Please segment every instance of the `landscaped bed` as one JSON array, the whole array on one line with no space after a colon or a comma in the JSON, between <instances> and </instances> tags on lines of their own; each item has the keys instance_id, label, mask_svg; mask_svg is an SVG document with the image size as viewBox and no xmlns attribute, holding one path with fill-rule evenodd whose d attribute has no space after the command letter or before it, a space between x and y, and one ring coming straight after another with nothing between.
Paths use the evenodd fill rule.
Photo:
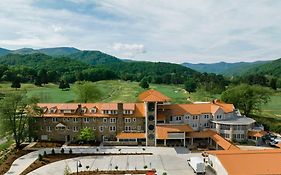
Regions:
<instances>
[{"instance_id":1,"label":"landscaped bed","mask_svg":"<svg viewBox=\"0 0 281 175\"><path fill-rule=\"evenodd\" d=\"M121 170L117 170L103 171L100 170L96 171L86 171L80 172L77 174L82 175L108 175L113 174L118 175L133 174L145 174L149 171L153 171L151 170L127 170L125 171ZM78 173L72 173L69 175L75 175Z\"/></svg>"},{"instance_id":2,"label":"landscaped bed","mask_svg":"<svg viewBox=\"0 0 281 175\"><path fill-rule=\"evenodd\" d=\"M50 142L44 141L46 142L41 141L39 142L37 142L34 146L33 144L32 148L48 148L61 147L63 144L63 142Z\"/></svg>"},{"instance_id":3,"label":"landscaped bed","mask_svg":"<svg viewBox=\"0 0 281 175\"><path fill-rule=\"evenodd\" d=\"M0 164L0 174L5 174L10 168L13 162L18 158L24 155L29 153L31 151L18 150L14 150L11 154L7 156L7 158L4 162Z\"/></svg>"}]
</instances>

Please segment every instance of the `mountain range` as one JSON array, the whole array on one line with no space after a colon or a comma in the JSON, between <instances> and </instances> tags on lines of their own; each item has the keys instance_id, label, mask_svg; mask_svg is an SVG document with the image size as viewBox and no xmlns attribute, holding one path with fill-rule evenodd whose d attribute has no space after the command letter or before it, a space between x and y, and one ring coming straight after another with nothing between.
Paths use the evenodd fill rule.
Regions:
<instances>
[{"instance_id":1,"label":"mountain range","mask_svg":"<svg viewBox=\"0 0 281 175\"><path fill-rule=\"evenodd\" d=\"M203 73L204 72L211 73L220 74L228 76L237 75L241 75L246 73L250 70L254 68L256 68L269 62L271 61L257 61L255 62L244 62L228 63L226 62L210 63L211 64L203 63L194 64L190 63L183 63L182 65Z\"/></svg>"},{"instance_id":2,"label":"mountain range","mask_svg":"<svg viewBox=\"0 0 281 175\"><path fill-rule=\"evenodd\" d=\"M269 61L243 62L229 63L225 62L211 63L210 64L204 63L195 64L189 63L182 63L181 65L194 70L202 73L205 72L210 73L221 74L226 76L241 75L251 73L259 73L277 76L281 76L281 59L277 59L279 60ZM128 61L125 59L121 59L99 51L91 50L80 50L76 48L72 47L56 47L54 48L47 48L39 49L25 48L14 50L9 50L4 48L0 48L0 56L6 56L12 54L20 54L18 55L39 53L54 57L64 56L79 61L92 65L97 65L110 63L131 62L135 62L132 60ZM8 58L6 57L4 63L6 62ZM142 62L136 62L141 64L145 64ZM3 64L3 60L1 61ZM132 63L130 64L136 64Z\"/></svg>"}]
</instances>

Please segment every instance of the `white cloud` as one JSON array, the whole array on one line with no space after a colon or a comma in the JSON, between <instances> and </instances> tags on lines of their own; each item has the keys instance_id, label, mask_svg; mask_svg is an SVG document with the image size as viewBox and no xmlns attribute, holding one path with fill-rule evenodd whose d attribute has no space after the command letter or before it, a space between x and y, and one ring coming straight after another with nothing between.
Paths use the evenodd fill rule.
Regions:
<instances>
[{"instance_id":1,"label":"white cloud","mask_svg":"<svg viewBox=\"0 0 281 175\"><path fill-rule=\"evenodd\" d=\"M227 0L223 1L215 0L190 0L186 1L178 0L109 0L97 1L77 0L65 1L65 8L38 7L33 4L43 2L38 0L0 0L0 42L0 47L16 48L23 47L36 47L73 46L82 49L91 49L100 50L119 57L133 57L138 60L167 61L180 63L185 61L192 62L241 61L251 61L259 59L271 59L280 57L281 53L280 45L281 41L281 17L279 13L281 6L281 1L271 0L264 1L248 0ZM78 8L81 3L82 11L74 10L67 4L72 2ZM57 1L53 1L55 6ZM85 13L85 9L89 11Z\"/></svg>"},{"instance_id":2,"label":"white cloud","mask_svg":"<svg viewBox=\"0 0 281 175\"><path fill-rule=\"evenodd\" d=\"M145 49L143 44L134 44L118 43L114 43L112 47L112 49L120 53L126 57L131 58L136 56L137 55L145 53Z\"/></svg>"}]
</instances>

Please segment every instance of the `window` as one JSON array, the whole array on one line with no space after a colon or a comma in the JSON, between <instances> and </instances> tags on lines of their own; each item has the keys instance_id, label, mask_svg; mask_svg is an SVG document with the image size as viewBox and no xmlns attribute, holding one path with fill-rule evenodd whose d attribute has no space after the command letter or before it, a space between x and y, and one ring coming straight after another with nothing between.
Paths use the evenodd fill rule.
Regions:
<instances>
[{"instance_id":1,"label":"window","mask_svg":"<svg viewBox=\"0 0 281 175\"><path fill-rule=\"evenodd\" d=\"M222 119L222 115L217 115L217 119Z\"/></svg>"},{"instance_id":2,"label":"window","mask_svg":"<svg viewBox=\"0 0 281 175\"><path fill-rule=\"evenodd\" d=\"M107 118L103 118L103 123L107 123Z\"/></svg>"},{"instance_id":3,"label":"window","mask_svg":"<svg viewBox=\"0 0 281 175\"><path fill-rule=\"evenodd\" d=\"M79 128L76 126L73 127L73 132L78 132Z\"/></svg>"},{"instance_id":4,"label":"window","mask_svg":"<svg viewBox=\"0 0 281 175\"><path fill-rule=\"evenodd\" d=\"M86 113L87 112L87 108L82 108L82 113Z\"/></svg>"},{"instance_id":5,"label":"window","mask_svg":"<svg viewBox=\"0 0 281 175\"><path fill-rule=\"evenodd\" d=\"M51 132L51 127L49 126L47 126L46 130L48 131L46 132Z\"/></svg>"},{"instance_id":6,"label":"window","mask_svg":"<svg viewBox=\"0 0 281 175\"><path fill-rule=\"evenodd\" d=\"M198 118L198 116L193 116L193 120L197 120Z\"/></svg>"},{"instance_id":7,"label":"window","mask_svg":"<svg viewBox=\"0 0 281 175\"><path fill-rule=\"evenodd\" d=\"M96 113L97 112L97 108L92 108L91 111L91 113Z\"/></svg>"},{"instance_id":8,"label":"window","mask_svg":"<svg viewBox=\"0 0 281 175\"><path fill-rule=\"evenodd\" d=\"M124 109L123 114L133 114L133 110L125 110Z\"/></svg>"},{"instance_id":9,"label":"window","mask_svg":"<svg viewBox=\"0 0 281 175\"><path fill-rule=\"evenodd\" d=\"M207 119L209 118L209 115L204 115L204 118Z\"/></svg>"},{"instance_id":10,"label":"window","mask_svg":"<svg viewBox=\"0 0 281 175\"><path fill-rule=\"evenodd\" d=\"M96 130L96 128L97 127L93 126L93 130Z\"/></svg>"},{"instance_id":11,"label":"window","mask_svg":"<svg viewBox=\"0 0 281 175\"><path fill-rule=\"evenodd\" d=\"M116 126L110 126L109 129L110 132L112 132L116 131Z\"/></svg>"},{"instance_id":12,"label":"window","mask_svg":"<svg viewBox=\"0 0 281 175\"><path fill-rule=\"evenodd\" d=\"M193 127L197 127L198 126L197 123L193 123L192 126Z\"/></svg>"},{"instance_id":13,"label":"window","mask_svg":"<svg viewBox=\"0 0 281 175\"><path fill-rule=\"evenodd\" d=\"M78 118L73 118L73 122L76 123L78 122Z\"/></svg>"},{"instance_id":14,"label":"window","mask_svg":"<svg viewBox=\"0 0 281 175\"><path fill-rule=\"evenodd\" d=\"M175 119L177 121L181 121L182 119L182 117L180 116L176 116Z\"/></svg>"},{"instance_id":15,"label":"window","mask_svg":"<svg viewBox=\"0 0 281 175\"><path fill-rule=\"evenodd\" d=\"M57 122L59 120L56 118L52 118L52 122Z\"/></svg>"},{"instance_id":16,"label":"window","mask_svg":"<svg viewBox=\"0 0 281 175\"><path fill-rule=\"evenodd\" d=\"M137 130L140 131L142 127L139 125L138 127L137 125Z\"/></svg>"},{"instance_id":17,"label":"window","mask_svg":"<svg viewBox=\"0 0 281 175\"><path fill-rule=\"evenodd\" d=\"M210 125L208 123L204 123L204 127L208 127Z\"/></svg>"},{"instance_id":18,"label":"window","mask_svg":"<svg viewBox=\"0 0 281 175\"><path fill-rule=\"evenodd\" d=\"M51 108L50 111L50 113L55 113L56 112L56 108Z\"/></svg>"},{"instance_id":19,"label":"window","mask_svg":"<svg viewBox=\"0 0 281 175\"><path fill-rule=\"evenodd\" d=\"M110 123L116 123L116 118L110 118Z\"/></svg>"},{"instance_id":20,"label":"window","mask_svg":"<svg viewBox=\"0 0 281 175\"><path fill-rule=\"evenodd\" d=\"M45 129L43 128L45 127L41 126L41 130Z\"/></svg>"},{"instance_id":21,"label":"window","mask_svg":"<svg viewBox=\"0 0 281 175\"><path fill-rule=\"evenodd\" d=\"M65 122L69 122L70 119L68 118L64 118L63 121Z\"/></svg>"},{"instance_id":22,"label":"window","mask_svg":"<svg viewBox=\"0 0 281 175\"><path fill-rule=\"evenodd\" d=\"M131 118L125 118L125 123L131 123Z\"/></svg>"},{"instance_id":23,"label":"window","mask_svg":"<svg viewBox=\"0 0 281 175\"><path fill-rule=\"evenodd\" d=\"M131 127L129 126L125 126L125 131L127 132L131 131Z\"/></svg>"},{"instance_id":24,"label":"window","mask_svg":"<svg viewBox=\"0 0 281 175\"><path fill-rule=\"evenodd\" d=\"M103 132L104 131L104 127L102 126L100 126L99 129L100 132Z\"/></svg>"},{"instance_id":25,"label":"window","mask_svg":"<svg viewBox=\"0 0 281 175\"><path fill-rule=\"evenodd\" d=\"M83 118L83 119L85 123L89 123L90 122L90 118Z\"/></svg>"},{"instance_id":26,"label":"window","mask_svg":"<svg viewBox=\"0 0 281 175\"><path fill-rule=\"evenodd\" d=\"M47 120L45 117L43 121L46 122Z\"/></svg>"},{"instance_id":27,"label":"window","mask_svg":"<svg viewBox=\"0 0 281 175\"><path fill-rule=\"evenodd\" d=\"M133 122L136 122L136 118L133 118Z\"/></svg>"},{"instance_id":28,"label":"window","mask_svg":"<svg viewBox=\"0 0 281 175\"><path fill-rule=\"evenodd\" d=\"M96 118L92 118L93 122L97 121L96 120Z\"/></svg>"}]
</instances>

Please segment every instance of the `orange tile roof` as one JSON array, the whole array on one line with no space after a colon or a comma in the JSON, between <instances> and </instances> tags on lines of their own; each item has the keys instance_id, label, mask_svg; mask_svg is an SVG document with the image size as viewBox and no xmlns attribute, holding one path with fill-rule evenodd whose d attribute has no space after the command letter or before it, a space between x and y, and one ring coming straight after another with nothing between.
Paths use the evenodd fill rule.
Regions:
<instances>
[{"instance_id":1,"label":"orange tile roof","mask_svg":"<svg viewBox=\"0 0 281 175\"><path fill-rule=\"evenodd\" d=\"M166 120L166 115L163 113L158 113L157 116L157 120Z\"/></svg>"},{"instance_id":2,"label":"orange tile roof","mask_svg":"<svg viewBox=\"0 0 281 175\"><path fill-rule=\"evenodd\" d=\"M219 159L221 163L228 173L230 175L248 175L261 174L266 175L281 174L281 149L267 149L265 150L232 150L224 151L226 150L218 151L206 151L206 153L214 155Z\"/></svg>"},{"instance_id":3,"label":"orange tile roof","mask_svg":"<svg viewBox=\"0 0 281 175\"><path fill-rule=\"evenodd\" d=\"M82 103L81 106L88 109L82 116L78 116L77 114L64 114L59 111L59 110L63 108L63 109L67 108L68 109L72 108L77 109L79 104L80 103L38 103L37 105L42 108L46 108L51 109L49 108L56 107L58 110L54 113L49 113L47 112L42 115L45 117L115 117L118 115L103 114L102 111L106 107L112 107L112 110L116 105L117 107L117 103L109 103L109 105L105 105L108 103ZM123 105L123 109L126 110L130 110L134 109L134 111L132 115L125 115L123 116L130 117L145 117L145 107L143 103L124 103ZM98 112L94 113L89 112L92 108L96 108ZM76 108L73 107L77 106L76 107Z\"/></svg>"},{"instance_id":4,"label":"orange tile roof","mask_svg":"<svg viewBox=\"0 0 281 175\"><path fill-rule=\"evenodd\" d=\"M168 137L168 133L181 132L189 132L193 131L191 127L187 124L167 124L159 125L159 123L156 127L156 135L157 139L167 139Z\"/></svg>"},{"instance_id":5,"label":"orange tile roof","mask_svg":"<svg viewBox=\"0 0 281 175\"><path fill-rule=\"evenodd\" d=\"M266 133L266 131L248 131L248 136L256 137L260 137L259 138L265 135Z\"/></svg>"},{"instance_id":6,"label":"orange tile roof","mask_svg":"<svg viewBox=\"0 0 281 175\"><path fill-rule=\"evenodd\" d=\"M144 139L145 137L145 133L132 133L120 132L122 133L118 133L116 137L120 139Z\"/></svg>"},{"instance_id":7,"label":"orange tile roof","mask_svg":"<svg viewBox=\"0 0 281 175\"><path fill-rule=\"evenodd\" d=\"M205 130L207 131L194 132L190 132L186 134L187 137L194 138L210 138L218 144L219 146L225 150L239 150L239 148L235 145L225 139L214 131L210 130Z\"/></svg>"},{"instance_id":8,"label":"orange tile roof","mask_svg":"<svg viewBox=\"0 0 281 175\"><path fill-rule=\"evenodd\" d=\"M228 113L233 111L235 108L233 104L228 104L221 101L217 99L213 101L213 104L217 105L221 107L223 107L221 108L225 111L224 112Z\"/></svg>"},{"instance_id":9,"label":"orange tile roof","mask_svg":"<svg viewBox=\"0 0 281 175\"><path fill-rule=\"evenodd\" d=\"M140 94L139 96L139 100L143 102L166 102L171 100L170 98L155 90L150 90L146 91Z\"/></svg>"}]
</instances>

